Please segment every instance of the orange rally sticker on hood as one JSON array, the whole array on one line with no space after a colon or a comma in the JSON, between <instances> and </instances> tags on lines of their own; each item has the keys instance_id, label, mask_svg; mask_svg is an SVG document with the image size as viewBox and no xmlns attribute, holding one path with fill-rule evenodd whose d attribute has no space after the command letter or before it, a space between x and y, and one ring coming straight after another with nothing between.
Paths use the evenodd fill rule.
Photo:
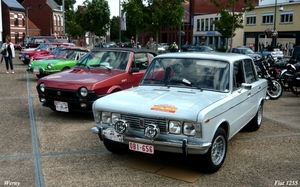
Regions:
<instances>
[{"instance_id":1,"label":"orange rally sticker on hood","mask_svg":"<svg viewBox=\"0 0 300 187\"><path fill-rule=\"evenodd\" d=\"M151 107L151 110L163 111L164 112L175 113L178 108L174 107L176 106L165 104L157 104L159 105L155 105Z\"/></svg>"}]
</instances>

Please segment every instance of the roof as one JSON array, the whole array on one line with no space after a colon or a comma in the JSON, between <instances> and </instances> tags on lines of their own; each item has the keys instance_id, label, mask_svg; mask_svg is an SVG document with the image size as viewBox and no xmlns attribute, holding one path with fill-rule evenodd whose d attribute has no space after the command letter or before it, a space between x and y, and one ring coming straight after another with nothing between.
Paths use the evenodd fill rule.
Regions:
<instances>
[{"instance_id":1,"label":"roof","mask_svg":"<svg viewBox=\"0 0 300 187\"><path fill-rule=\"evenodd\" d=\"M6 4L8 7L13 8L25 10L25 8L16 0L2 0L2 2Z\"/></svg>"},{"instance_id":2,"label":"roof","mask_svg":"<svg viewBox=\"0 0 300 187\"><path fill-rule=\"evenodd\" d=\"M47 2L48 6L52 9L61 10L60 5L59 5L53 0L47 0Z\"/></svg>"},{"instance_id":3,"label":"roof","mask_svg":"<svg viewBox=\"0 0 300 187\"><path fill-rule=\"evenodd\" d=\"M124 51L137 53L139 52L143 52L150 53L158 55L159 54L155 51L146 49L141 48L143 49L129 48L98 48L96 49L91 49L94 51Z\"/></svg>"},{"instance_id":4,"label":"roof","mask_svg":"<svg viewBox=\"0 0 300 187\"><path fill-rule=\"evenodd\" d=\"M216 52L199 52L195 53L185 52L180 52L176 53L167 53L159 55L156 57L155 58L194 58L198 58L211 59L223 61L233 62L238 60L247 58L252 59L250 56L239 54L234 53Z\"/></svg>"}]
</instances>

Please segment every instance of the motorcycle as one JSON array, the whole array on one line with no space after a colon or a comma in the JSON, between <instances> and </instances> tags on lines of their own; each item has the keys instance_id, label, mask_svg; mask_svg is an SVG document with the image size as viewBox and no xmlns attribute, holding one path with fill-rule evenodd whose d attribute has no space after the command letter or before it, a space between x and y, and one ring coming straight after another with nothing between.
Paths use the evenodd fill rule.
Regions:
<instances>
[{"instance_id":1,"label":"motorcycle","mask_svg":"<svg viewBox=\"0 0 300 187\"><path fill-rule=\"evenodd\" d=\"M274 59L272 57L268 56L267 57L263 57L255 62L257 68L258 76L267 80L268 82L267 94L270 98L271 99L275 100L281 97L283 90L281 83L277 80L276 80L280 73L271 65Z\"/></svg>"},{"instance_id":2,"label":"motorcycle","mask_svg":"<svg viewBox=\"0 0 300 187\"><path fill-rule=\"evenodd\" d=\"M282 73L280 81L285 84L287 84L288 87L291 92L296 95L300 95L300 62L293 64L290 63L286 65L287 69L284 71Z\"/></svg>"}]
</instances>

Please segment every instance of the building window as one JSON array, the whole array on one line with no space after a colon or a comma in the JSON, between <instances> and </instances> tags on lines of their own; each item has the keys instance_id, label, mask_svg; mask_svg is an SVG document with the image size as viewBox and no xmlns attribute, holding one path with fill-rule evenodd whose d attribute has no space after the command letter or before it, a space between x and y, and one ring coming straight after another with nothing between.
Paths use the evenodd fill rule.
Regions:
<instances>
[{"instance_id":1,"label":"building window","mask_svg":"<svg viewBox=\"0 0 300 187\"><path fill-rule=\"evenodd\" d=\"M56 26L56 22L57 18L55 14L54 16L54 18L53 22L54 26Z\"/></svg>"},{"instance_id":2,"label":"building window","mask_svg":"<svg viewBox=\"0 0 300 187\"><path fill-rule=\"evenodd\" d=\"M57 26L61 26L60 23L61 23L60 20L60 16L57 16Z\"/></svg>"},{"instance_id":3,"label":"building window","mask_svg":"<svg viewBox=\"0 0 300 187\"><path fill-rule=\"evenodd\" d=\"M246 25L256 25L256 16L250 16L248 17L247 15L246 20Z\"/></svg>"},{"instance_id":4,"label":"building window","mask_svg":"<svg viewBox=\"0 0 300 187\"><path fill-rule=\"evenodd\" d=\"M214 23L215 29L215 31L218 31L218 29L216 25ZM218 17L217 18L216 16L215 21L218 21Z\"/></svg>"},{"instance_id":5,"label":"building window","mask_svg":"<svg viewBox=\"0 0 300 187\"><path fill-rule=\"evenodd\" d=\"M16 14L14 14L14 25L16 26L20 25L18 23L18 15Z\"/></svg>"},{"instance_id":6,"label":"building window","mask_svg":"<svg viewBox=\"0 0 300 187\"><path fill-rule=\"evenodd\" d=\"M284 11L280 13L280 22L283 23L292 23L293 21L293 11Z\"/></svg>"},{"instance_id":7,"label":"building window","mask_svg":"<svg viewBox=\"0 0 300 187\"><path fill-rule=\"evenodd\" d=\"M212 18L210 18L210 31L213 31L213 23L214 19Z\"/></svg>"},{"instance_id":8,"label":"building window","mask_svg":"<svg viewBox=\"0 0 300 187\"><path fill-rule=\"evenodd\" d=\"M204 19L201 19L201 31L204 31Z\"/></svg>"},{"instance_id":9,"label":"building window","mask_svg":"<svg viewBox=\"0 0 300 187\"><path fill-rule=\"evenodd\" d=\"M25 18L23 14L22 17L22 26L25 26Z\"/></svg>"},{"instance_id":10,"label":"building window","mask_svg":"<svg viewBox=\"0 0 300 187\"><path fill-rule=\"evenodd\" d=\"M273 24L273 15L263 15L262 18L262 23L265 24Z\"/></svg>"},{"instance_id":11,"label":"building window","mask_svg":"<svg viewBox=\"0 0 300 187\"><path fill-rule=\"evenodd\" d=\"M205 20L205 31L208 31L209 22L208 24L209 20L207 17Z\"/></svg>"},{"instance_id":12,"label":"building window","mask_svg":"<svg viewBox=\"0 0 300 187\"><path fill-rule=\"evenodd\" d=\"M198 32L199 30L200 32L200 19L197 19L197 28L196 26Z\"/></svg>"}]
</instances>

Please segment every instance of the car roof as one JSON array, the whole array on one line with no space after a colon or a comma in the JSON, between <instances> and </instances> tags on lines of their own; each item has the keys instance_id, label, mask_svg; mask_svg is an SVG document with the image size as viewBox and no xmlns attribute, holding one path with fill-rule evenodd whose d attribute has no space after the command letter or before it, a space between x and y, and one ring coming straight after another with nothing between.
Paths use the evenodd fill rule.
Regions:
<instances>
[{"instance_id":1,"label":"car roof","mask_svg":"<svg viewBox=\"0 0 300 187\"><path fill-rule=\"evenodd\" d=\"M118 51L131 52L136 53L143 52L150 53L158 55L158 53L156 51L145 49L128 48L102 48L98 49L96 48L91 50L92 51Z\"/></svg>"},{"instance_id":2,"label":"car roof","mask_svg":"<svg viewBox=\"0 0 300 187\"><path fill-rule=\"evenodd\" d=\"M233 53L215 52L209 52L193 53L185 52L181 52L179 53L171 53L161 54L154 58L195 58L195 59L199 58L216 60L232 62L243 59L252 59L250 56L246 55L239 54Z\"/></svg>"}]
</instances>

